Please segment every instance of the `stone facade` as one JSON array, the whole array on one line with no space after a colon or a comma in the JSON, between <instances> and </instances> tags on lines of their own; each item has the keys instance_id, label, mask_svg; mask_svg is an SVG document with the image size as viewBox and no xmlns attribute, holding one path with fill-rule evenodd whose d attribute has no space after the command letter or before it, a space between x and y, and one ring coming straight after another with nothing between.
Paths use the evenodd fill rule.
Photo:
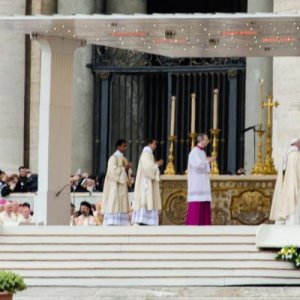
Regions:
<instances>
[{"instance_id":1,"label":"stone facade","mask_svg":"<svg viewBox=\"0 0 300 300\"><path fill-rule=\"evenodd\" d=\"M23 164L24 134L24 91L25 69L25 39L24 35L16 35L15 33L3 30L0 30L0 37L1 41L0 50L1 54L0 71L0 95L1 121L0 142L1 140L0 154L1 160L0 169L10 172L17 172L17 167ZM25 0L2 0L0 7L0 15L25 15Z\"/></svg>"},{"instance_id":2,"label":"stone facade","mask_svg":"<svg viewBox=\"0 0 300 300\"><path fill-rule=\"evenodd\" d=\"M281 163L282 157L288 146L290 140L294 137L300 137L300 97L299 99L300 91L300 57L274 57L273 62L273 92L274 100L279 101L280 105L274 111L273 119L274 123L273 130L273 153L276 167ZM300 2L296 0L274 0L274 12L300 12Z\"/></svg>"}]
</instances>

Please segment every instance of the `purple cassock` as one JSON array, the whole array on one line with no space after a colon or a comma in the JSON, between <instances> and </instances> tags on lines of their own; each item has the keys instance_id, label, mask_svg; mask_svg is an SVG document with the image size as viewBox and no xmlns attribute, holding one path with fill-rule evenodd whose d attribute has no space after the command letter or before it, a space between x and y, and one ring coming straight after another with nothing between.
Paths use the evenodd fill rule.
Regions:
<instances>
[{"instance_id":1,"label":"purple cassock","mask_svg":"<svg viewBox=\"0 0 300 300\"><path fill-rule=\"evenodd\" d=\"M187 210L186 225L211 225L211 191L209 175L210 171L210 165L205 153L204 149L198 145L193 148L189 155L188 162L188 181Z\"/></svg>"}]
</instances>

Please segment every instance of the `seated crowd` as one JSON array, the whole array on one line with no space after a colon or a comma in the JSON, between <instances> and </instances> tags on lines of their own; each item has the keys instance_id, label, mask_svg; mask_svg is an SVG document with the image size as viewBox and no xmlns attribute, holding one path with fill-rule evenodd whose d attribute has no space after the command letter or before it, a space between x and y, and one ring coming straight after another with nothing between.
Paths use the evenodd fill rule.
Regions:
<instances>
[{"instance_id":1,"label":"seated crowd","mask_svg":"<svg viewBox=\"0 0 300 300\"><path fill-rule=\"evenodd\" d=\"M14 226L12 225L27 224L34 224L34 220L32 214L33 214L31 210L30 209L30 204L28 203L19 204L17 201L7 201L1 198L0 203L0 225L9 225Z\"/></svg>"},{"instance_id":2,"label":"seated crowd","mask_svg":"<svg viewBox=\"0 0 300 300\"><path fill-rule=\"evenodd\" d=\"M8 201L4 199L0 199L0 225L12 226L21 225L31 224L35 224L33 212L30 208L30 204L28 203L19 204L17 201ZM94 205L86 201L82 201L80 205L80 209L77 211L75 211L75 205L71 202L70 223L71 226L77 226L102 225L103 219L100 212L101 208L100 202L98 202Z\"/></svg>"},{"instance_id":3,"label":"seated crowd","mask_svg":"<svg viewBox=\"0 0 300 300\"><path fill-rule=\"evenodd\" d=\"M19 193L36 192L38 188L38 174L32 174L30 170L23 166L19 166L19 174L15 174L7 175L4 171L0 170L0 193L1 197L5 197L12 193ZM70 186L71 192L87 192L89 193L102 191L102 180L101 176L97 177L89 174L85 172L81 174L71 175L70 180Z\"/></svg>"}]
</instances>

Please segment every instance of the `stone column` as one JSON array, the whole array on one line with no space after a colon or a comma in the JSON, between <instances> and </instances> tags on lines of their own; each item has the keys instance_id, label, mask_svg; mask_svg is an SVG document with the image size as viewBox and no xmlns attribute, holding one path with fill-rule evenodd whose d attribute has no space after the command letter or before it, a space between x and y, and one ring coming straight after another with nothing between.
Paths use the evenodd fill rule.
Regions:
<instances>
[{"instance_id":1,"label":"stone column","mask_svg":"<svg viewBox=\"0 0 300 300\"><path fill-rule=\"evenodd\" d=\"M272 57L253 57L247 58L246 67L246 105L245 128L258 124L259 120L258 118L259 108L259 82L262 77L264 80L264 90L266 94L272 91ZM245 139L245 168L248 174L251 174L251 169L255 162L254 159L254 153L256 150L256 148L254 152L254 130L250 130L245 133L244 137ZM272 12L273 6L273 0L248 0L248 13L263 12ZM255 137L256 141L257 143L257 137Z\"/></svg>"},{"instance_id":2,"label":"stone column","mask_svg":"<svg viewBox=\"0 0 300 300\"><path fill-rule=\"evenodd\" d=\"M70 193L69 180L70 176L71 160L70 154L71 148L71 118L73 98L73 74L74 52L75 48L79 45L80 41L72 41L64 39L54 38L53 39L39 40L41 47L41 85L39 121L39 179L38 194L35 201L36 221L42 222L46 225L69 225Z\"/></svg>"},{"instance_id":3,"label":"stone column","mask_svg":"<svg viewBox=\"0 0 300 300\"><path fill-rule=\"evenodd\" d=\"M30 155L29 160L29 166L32 172L37 173L38 171L38 135L39 115L40 93L41 59L41 55L40 46L37 41L33 40L31 42L30 56L31 60L30 65L30 117L29 121L30 125L29 142L29 151ZM56 13L56 0L32 0L31 15L52 15Z\"/></svg>"},{"instance_id":4,"label":"stone column","mask_svg":"<svg viewBox=\"0 0 300 300\"><path fill-rule=\"evenodd\" d=\"M72 152L71 150L72 161L70 173L75 172L79 168L83 171L92 172L93 146L93 78L91 70L86 66L91 63L91 53L92 55L91 45L84 48L77 49L75 53L74 66L74 86L72 120ZM92 14L96 12L95 0L58 0L58 14L66 15L77 14ZM96 8L100 8L98 4Z\"/></svg>"},{"instance_id":5,"label":"stone column","mask_svg":"<svg viewBox=\"0 0 300 300\"><path fill-rule=\"evenodd\" d=\"M1 41L0 48L1 57L0 66L0 96L1 118L1 126L0 137L1 145L0 150L1 164L0 168L9 173L16 173L19 166L23 164L24 136L24 91L25 69L25 39L24 35L18 35L14 32L10 31L0 30L0 37ZM24 15L26 8L26 0L1 0L0 9L0 15Z\"/></svg>"},{"instance_id":6,"label":"stone column","mask_svg":"<svg viewBox=\"0 0 300 300\"><path fill-rule=\"evenodd\" d=\"M299 124L300 116L300 57L274 57L273 62L273 92L274 100L280 101L280 106L274 109L273 120L273 155L276 167L278 167L287 148L292 137L296 137L300 138L300 128ZM274 0L274 12L287 12L285 13L300 11L300 1L294 0Z\"/></svg>"}]
</instances>

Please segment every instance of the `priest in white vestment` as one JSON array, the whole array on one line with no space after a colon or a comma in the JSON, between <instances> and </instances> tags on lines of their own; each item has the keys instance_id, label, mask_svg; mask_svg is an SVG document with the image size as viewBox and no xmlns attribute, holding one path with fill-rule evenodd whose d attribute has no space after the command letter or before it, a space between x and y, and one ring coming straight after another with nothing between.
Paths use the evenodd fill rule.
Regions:
<instances>
[{"instance_id":1,"label":"priest in white vestment","mask_svg":"<svg viewBox=\"0 0 300 300\"><path fill-rule=\"evenodd\" d=\"M188 188L187 203L188 201L187 210L186 225L211 225L211 200L212 200L209 174L210 172L210 163L216 158L212 157L207 157L204 150L209 143L208 135L202 133L197 136L197 144L191 151L189 155L188 162Z\"/></svg>"},{"instance_id":2,"label":"priest in white vestment","mask_svg":"<svg viewBox=\"0 0 300 300\"><path fill-rule=\"evenodd\" d=\"M276 224L295 225L300 225L300 139L294 138L291 142L289 148L284 156L282 165L279 168L278 175L275 187L270 215L270 220L274 220Z\"/></svg>"},{"instance_id":3,"label":"priest in white vestment","mask_svg":"<svg viewBox=\"0 0 300 300\"><path fill-rule=\"evenodd\" d=\"M157 144L156 140L152 139L147 141L147 145L144 147L139 161L135 184L134 196L133 203L133 207L132 224L141 225L159 225L159 213L162 207L161 200L159 184L160 178L160 174L159 167L163 164L163 160L155 161L154 157L153 152L156 148Z\"/></svg>"},{"instance_id":4,"label":"priest in white vestment","mask_svg":"<svg viewBox=\"0 0 300 300\"><path fill-rule=\"evenodd\" d=\"M0 225L5 225L12 226L17 225L19 224L17 219L14 213L13 212L13 204L10 202L6 202L6 203L4 206L4 211L0 213Z\"/></svg>"},{"instance_id":5,"label":"priest in white vestment","mask_svg":"<svg viewBox=\"0 0 300 300\"><path fill-rule=\"evenodd\" d=\"M93 214L90 203L86 201L82 201L80 204L80 214L75 220L75 225L80 226L84 226L99 225L96 218L93 215Z\"/></svg>"},{"instance_id":6,"label":"priest in white vestment","mask_svg":"<svg viewBox=\"0 0 300 300\"><path fill-rule=\"evenodd\" d=\"M118 225L123 226L130 225L130 218L131 206L129 202L128 193L128 188L130 183L130 179L128 175L128 170L131 169L131 165L124 156L124 154L127 148L127 143L124 139L117 140L116 146L117 150L109 159L108 164L107 171L104 184L101 207L101 214L104 215L103 225Z\"/></svg>"}]
</instances>

